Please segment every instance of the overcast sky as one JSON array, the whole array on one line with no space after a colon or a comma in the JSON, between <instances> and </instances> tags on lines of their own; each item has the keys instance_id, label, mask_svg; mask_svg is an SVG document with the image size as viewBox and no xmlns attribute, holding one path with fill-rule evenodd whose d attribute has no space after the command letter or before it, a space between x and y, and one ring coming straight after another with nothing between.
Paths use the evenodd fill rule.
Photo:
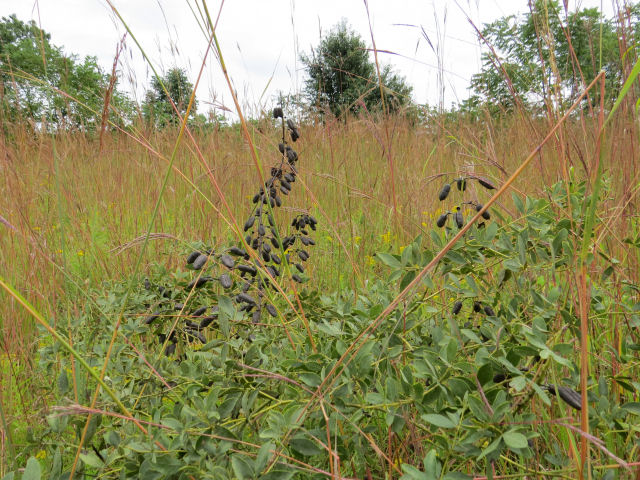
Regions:
<instances>
[{"instance_id":1,"label":"overcast sky","mask_svg":"<svg viewBox=\"0 0 640 480\"><path fill-rule=\"evenodd\" d=\"M209 0L206 5L214 18L221 12L217 33L227 67L244 106L253 110L265 105L269 106L277 92L293 93L302 89L305 72L298 58L301 52L308 52L343 17L368 45L372 44L365 4L363 0L226 0L220 10L221 0ZM390 63L414 87L414 101L436 105L440 97L438 75L439 58L444 73L445 106L467 98L470 75L479 71L481 49L469 19L479 26L505 15L526 13L528 0L368 0L372 29L377 48L395 53L378 55L382 63ZM105 0L0 0L0 16L7 16L14 13L23 21L34 20L51 35L53 43L64 47L66 53L96 56L102 68L110 73L117 47L126 30ZM161 72L175 66L185 68L194 83L207 46L207 40L198 23L197 3L193 0L112 0L113 4L127 23L156 68ZM121 87L141 99L145 87L150 84L151 70L132 39L128 36L124 53L120 58ZM198 89L199 111L206 112L211 104L233 106L217 60L210 54L204 76ZM569 0L569 8L600 6L607 16L614 11L610 0Z\"/></svg>"}]
</instances>

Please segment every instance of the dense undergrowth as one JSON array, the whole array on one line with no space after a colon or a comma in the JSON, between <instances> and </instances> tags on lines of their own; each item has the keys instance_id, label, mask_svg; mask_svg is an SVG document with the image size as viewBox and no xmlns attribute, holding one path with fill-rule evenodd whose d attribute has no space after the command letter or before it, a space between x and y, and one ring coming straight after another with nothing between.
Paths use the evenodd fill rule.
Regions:
<instances>
[{"instance_id":1,"label":"dense undergrowth","mask_svg":"<svg viewBox=\"0 0 640 480\"><path fill-rule=\"evenodd\" d=\"M268 316L259 321L241 310L218 281L193 290L193 273L183 267L169 269L157 264L146 285L127 297L128 282L116 282L91 291L83 312L71 317L69 340L93 368L100 369L118 317L124 307L124 316L104 379L133 417L126 416L104 389L94 410L87 407L96 383L56 343L44 342L37 355L39 366L56 383L55 406L43 424L22 446L17 462L22 465L30 455L41 458L48 478L67 478L88 413L92 414L77 470L88 478L384 478L427 479L516 474L568 478L576 471L579 437L579 322L572 278L584 222L585 183L555 184L540 198L513 196L512 216L493 209L484 225L474 226L423 281L420 287L376 327L381 312L433 257L456 231L455 225L430 229L397 252L383 251L376 255L385 274L362 289L322 292L307 283L299 293L299 311L292 290L284 284L287 296L274 298L282 322ZM619 261L605 255L606 265L591 277L590 306L592 349L589 384L590 468L594 478L617 478L638 452L637 417L640 413L636 330L640 322L636 288L631 282L616 290ZM217 304L217 313L204 331L204 343L192 334L177 335L175 351L165 352L156 334L169 331L185 332L185 324L198 322L207 314L193 312ZM153 322L144 322L156 305L179 303L181 309L157 315ZM22 478L38 478L33 460ZM235 283L241 272L230 271Z\"/></svg>"}]
</instances>

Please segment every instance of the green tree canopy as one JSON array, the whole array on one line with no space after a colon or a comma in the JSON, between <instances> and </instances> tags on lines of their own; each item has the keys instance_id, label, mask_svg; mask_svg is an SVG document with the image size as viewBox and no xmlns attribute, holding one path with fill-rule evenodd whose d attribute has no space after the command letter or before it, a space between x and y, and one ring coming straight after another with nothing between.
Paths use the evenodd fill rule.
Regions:
<instances>
[{"instance_id":1,"label":"green tree canopy","mask_svg":"<svg viewBox=\"0 0 640 480\"><path fill-rule=\"evenodd\" d=\"M522 16L507 16L485 25L481 34L495 50L498 58L491 52L484 53L482 71L472 77L471 86L475 95L466 102L467 106L482 104L489 105L495 113L509 111L514 107L516 99L526 105L540 105L551 98L552 93L558 92L561 100L572 102L603 68L606 73L608 98L616 95L623 79L618 38L618 26L613 19L604 18L597 8L580 9L573 12L565 11L557 0L536 0L529 12Z\"/></svg>"},{"instance_id":2,"label":"green tree canopy","mask_svg":"<svg viewBox=\"0 0 640 480\"><path fill-rule=\"evenodd\" d=\"M145 120L150 124L156 127L162 127L172 124L177 124L179 120L178 111L182 118L186 112L193 89L193 85L189 81L185 70L180 68L174 67L168 71L160 78L155 76L152 81L151 88L147 93L142 109ZM191 116L195 115L197 103L196 101L191 110ZM175 107L172 106L172 100Z\"/></svg>"},{"instance_id":3,"label":"green tree canopy","mask_svg":"<svg viewBox=\"0 0 640 480\"><path fill-rule=\"evenodd\" d=\"M42 30L32 21L26 23L11 15L0 20L0 107L4 122L20 119L29 119L38 124L45 122L51 128L81 128L89 131L100 125L106 89L109 84L109 76L102 72L95 57L87 56L82 61L75 55L68 55L59 47L52 44L50 34ZM132 112L131 103L125 95L114 89L111 104L125 113L125 118Z\"/></svg>"},{"instance_id":4,"label":"green tree canopy","mask_svg":"<svg viewBox=\"0 0 640 480\"><path fill-rule=\"evenodd\" d=\"M381 97L375 65L370 58L369 51L362 38L348 27L344 20L331 30L329 34L323 38L317 48L311 51L311 55L302 54L301 60L305 66L308 76L305 85L305 93L311 105L320 110L329 110L336 116L342 115L348 111L356 112L359 108L358 99L362 99L368 109L376 109L380 107ZM401 76L393 72L390 66L386 65L381 71L385 103L389 109L393 111L409 103L412 89Z\"/></svg>"}]
</instances>

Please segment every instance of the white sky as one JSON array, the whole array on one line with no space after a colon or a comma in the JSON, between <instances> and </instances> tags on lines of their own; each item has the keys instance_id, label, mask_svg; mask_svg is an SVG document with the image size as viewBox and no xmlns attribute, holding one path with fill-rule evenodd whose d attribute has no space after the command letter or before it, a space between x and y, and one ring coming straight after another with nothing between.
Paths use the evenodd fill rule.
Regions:
<instances>
[{"instance_id":1,"label":"white sky","mask_svg":"<svg viewBox=\"0 0 640 480\"><path fill-rule=\"evenodd\" d=\"M364 0L226 0L222 8L217 33L227 68L244 107L253 112L264 105L270 106L276 92L292 93L302 89L305 72L299 60L299 52L308 52L319 43L321 32L326 33L344 17L370 47L371 41ZM439 97L438 66L439 58L444 72L445 106L467 98L470 76L479 71L481 49L467 16L479 27L504 15L524 13L528 10L528 0L368 0L376 48L393 52L398 55L378 54L382 63L390 63L414 88L414 101L437 105ZM34 20L51 35L53 43L81 56L95 55L104 71L111 72L116 47L126 30L104 0L0 0L0 17L14 13L23 21ZM207 39L201 30L192 9L196 9L194 0L111 0L160 72L175 66L186 68L191 81L195 82L207 45ZM132 39L127 37L125 53L120 58L121 87L141 100L145 88L150 84L151 70ZM212 102L234 108L217 60L211 54L198 90L199 112L206 112ZM569 0L569 8L600 6L608 17L614 11L610 0ZM207 5L213 18L217 17L221 0L208 0ZM422 27L438 53L434 52L421 31Z\"/></svg>"}]
</instances>

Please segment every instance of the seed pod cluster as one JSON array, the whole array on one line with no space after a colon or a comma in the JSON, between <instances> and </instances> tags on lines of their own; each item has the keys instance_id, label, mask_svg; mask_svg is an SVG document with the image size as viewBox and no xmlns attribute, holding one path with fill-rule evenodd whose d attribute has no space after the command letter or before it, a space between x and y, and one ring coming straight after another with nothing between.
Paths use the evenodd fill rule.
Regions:
<instances>
[{"instance_id":1,"label":"seed pod cluster","mask_svg":"<svg viewBox=\"0 0 640 480\"><path fill-rule=\"evenodd\" d=\"M282 119L282 139L278 146L281 161L270 169L270 175L252 199L252 211L241 227L245 233L245 244L228 248L217 254L211 249L201 249L191 252L186 259L189 270L200 270L186 287L185 294L192 295L194 289L219 285L236 305L238 310L251 314L251 323L258 324L265 310L272 317L279 316L276 307L266 301L266 288L275 288L273 282L281 276L284 268L291 272L294 281L303 282L304 264L310 257L307 248L316 244L310 232L316 230L317 220L309 214L298 214L291 223L292 231L287 235L281 235L274 218L274 210L282 206L282 199L290 194L298 174L297 170L298 154L287 142L285 135L287 130L293 143L300 138L299 127L291 120L285 118L282 108L278 107L273 110L273 117ZM202 332L207 328L215 324L218 316L218 306L201 306L188 315L184 315L185 304L177 303L172 307L166 308L166 300L160 300L158 309L144 320L146 324L154 324L154 328L160 328L160 322L155 322L165 313L174 310L185 316L184 321L178 323L172 333L165 351L166 355L174 355L179 340L207 342ZM164 333L156 333L163 344L167 338Z\"/></svg>"}]
</instances>

